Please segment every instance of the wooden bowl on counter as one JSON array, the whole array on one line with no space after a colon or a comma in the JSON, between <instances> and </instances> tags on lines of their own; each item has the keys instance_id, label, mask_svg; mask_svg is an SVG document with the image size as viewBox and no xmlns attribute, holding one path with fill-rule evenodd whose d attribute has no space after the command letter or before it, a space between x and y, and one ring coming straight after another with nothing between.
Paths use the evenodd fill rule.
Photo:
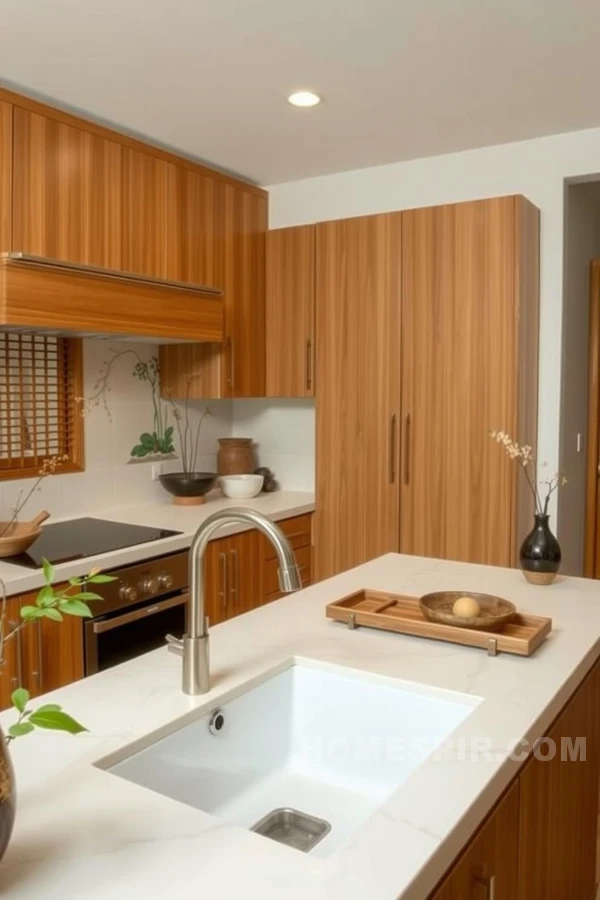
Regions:
<instances>
[{"instance_id":1,"label":"wooden bowl on counter","mask_svg":"<svg viewBox=\"0 0 600 900\"><path fill-rule=\"evenodd\" d=\"M484 593L464 591L443 591L427 594L420 598L420 607L423 613L430 621L445 625L474 629L495 630L510 622L515 616L517 612L515 605L511 602L502 598ZM453 608L456 601L463 597L470 597L479 604L480 612L477 616L470 618L461 617L454 615Z\"/></svg>"},{"instance_id":2,"label":"wooden bowl on counter","mask_svg":"<svg viewBox=\"0 0 600 900\"><path fill-rule=\"evenodd\" d=\"M42 511L29 522L20 522L0 521L0 558L8 558L25 552L42 533L41 523L50 517L50 512Z\"/></svg>"}]
</instances>

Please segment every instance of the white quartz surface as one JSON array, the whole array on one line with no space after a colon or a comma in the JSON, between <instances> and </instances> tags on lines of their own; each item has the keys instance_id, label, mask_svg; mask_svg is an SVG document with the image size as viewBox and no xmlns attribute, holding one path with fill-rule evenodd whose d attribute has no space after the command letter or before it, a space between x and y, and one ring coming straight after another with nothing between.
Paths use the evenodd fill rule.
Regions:
<instances>
[{"instance_id":1,"label":"white quartz surface","mask_svg":"<svg viewBox=\"0 0 600 900\"><path fill-rule=\"evenodd\" d=\"M179 691L181 660L162 649L48 695L85 723L91 731L77 737L51 733L35 734L12 744L19 791L17 823L11 844L0 869L0 892L14 900L208 898L215 900L389 900L424 900L519 767L506 755L512 740L541 736L600 653L600 594L598 582L565 578L550 587L530 587L517 571L394 555L389 555L214 628L211 635L212 691L203 697L188 698ZM292 657L302 657L475 695L483 700L455 732L453 748L421 765L339 850L323 860L307 856L95 768L93 762L152 731L183 717L184 721L217 705L220 696ZM554 631L532 658L501 654L493 659L480 650L363 629L352 630L324 618L324 605L362 587L415 594L441 589L490 591L514 600L522 611L553 616ZM488 740L492 755L472 758L464 749L472 738ZM1 717L5 727L12 720L9 712Z\"/></svg>"},{"instance_id":2,"label":"white quartz surface","mask_svg":"<svg viewBox=\"0 0 600 900\"><path fill-rule=\"evenodd\" d=\"M274 521L314 511L314 495L310 493L283 491L261 494L256 498L245 501L235 501L224 498L219 491L213 491L208 495L206 503L198 506L176 506L170 500L131 507L115 507L88 511L85 515L119 522L149 526L182 532L176 536L62 564L55 567L57 582L71 577L85 574L95 565L105 570L115 567L131 564L148 558L187 549L198 526L209 516L218 510L239 507L257 509ZM41 571L27 569L0 559L0 577L5 583L8 595L21 593L39 588L44 583ZM247 530L250 526L233 524L225 526L213 536L218 538ZM49 524L53 521L64 521L64 519L50 519Z\"/></svg>"}]
</instances>

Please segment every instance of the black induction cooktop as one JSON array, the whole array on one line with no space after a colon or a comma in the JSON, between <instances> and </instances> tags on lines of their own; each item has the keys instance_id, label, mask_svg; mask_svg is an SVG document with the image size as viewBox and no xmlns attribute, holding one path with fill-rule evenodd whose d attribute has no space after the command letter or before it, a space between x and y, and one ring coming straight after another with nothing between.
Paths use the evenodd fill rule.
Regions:
<instances>
[{"instance_id":1,"label":"black induction cooktop","mask_svg":"<svg viewBox=\"0 0 600 900\"><path fill-rule=\"evenodd\" d=\"M6 562L34 569L41 568L43 557L55 564L66 562L116 550L181 534L181 532L145 526L135 525L85 517L43 526L41 535L27 552L7 559Z\"/></svg>"}]
</instances>

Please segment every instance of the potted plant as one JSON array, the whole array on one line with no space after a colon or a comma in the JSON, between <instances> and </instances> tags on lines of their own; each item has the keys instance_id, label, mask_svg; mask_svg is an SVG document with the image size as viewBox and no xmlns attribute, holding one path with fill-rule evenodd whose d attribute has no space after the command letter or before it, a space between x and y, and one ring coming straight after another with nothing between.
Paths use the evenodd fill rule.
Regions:
<instances>
[{"instance_id":1,"label":"potted plant","mask_svg":"<svg viewBox=\"0 0 600 900\"><path fill-rule=\"evenodd\" d=\"M518 444L505 431L490 431L490 437L503 447L510 459L514 460L520 465L532 494L534 502L534 526L521 545L519 557L524 576L531 584L544 585L551 584L555 579L561 565L561 549L558 541L549 527L549 506L550 498L557 489L567 484L567 479L560 471L551 476L539 479L536 463L531 446Z\"/></svg>"},{"instance_id":2,"label":"potted plant","mask_svg":"<svg viewBox=\"0 0 600 900\"><path fill-rule=\"evenodd\" d=\"M0 859L2 858L10 839L14 822L16 798L14 771L10 759L9 746L12 741L32 733L37 729L47 729L66 732L74 735L88 730L56 704L45 704L31 709L29 692L20 684L12 693L11 700L17 719L8 729L6 737L0 726ZM82 578L71 577L67 585L58 589L52 586L55 575L52 565L44 558L43 563L44 585L38 593L34 604L20 607L20 621L15 625L9 625L6 616L6 592L4 582L0 579L2 602L0 617L0 666L5 665L5 649L18 633L33 623L46 618L57 623L62 622L65 615L85 618L92 615L87 601L102 600L101 596L88 589L89 584L99 584L114 581L113 577L102 573L96 568Z\"/></svg>"}]
</instances>

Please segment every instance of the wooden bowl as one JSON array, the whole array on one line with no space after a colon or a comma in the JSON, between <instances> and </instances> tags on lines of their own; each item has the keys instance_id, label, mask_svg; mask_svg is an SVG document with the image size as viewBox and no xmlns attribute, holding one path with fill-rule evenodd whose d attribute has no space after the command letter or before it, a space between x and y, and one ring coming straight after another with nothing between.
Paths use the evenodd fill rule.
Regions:
<instances>
[{"instance_id":1,"label":"wooden bowl","mask_svg":"<svg viewBox=\"0 0 600 900\"><path fill-rule=\"evenodd\" d=\"M425 616L431 621L441 624L473 629L488 630L496 630L511 621L515 617L517 611L514 604L502 598L484 593L461 591L444 591L427 594L420 598L420 607ZM466 596L474 599L479 603L481 611L477 617L471 618L463 618L455 616L452 611L456 600Z\"/></svg>"},{"instance_id":2,"label":"wooden bowl","mask_svg":"<svg viewBox=\"0 0 600 900\"><path fill-rule=\"evenodd\" d=\"M51 515L46 511L42 511L35 518L28 522L15 522L11 524L9 530L4 533L10 521L0 521L0 554L0 558L6 558L24 553L42 533L40 526Z\"/></svg>"}]
</instances>

